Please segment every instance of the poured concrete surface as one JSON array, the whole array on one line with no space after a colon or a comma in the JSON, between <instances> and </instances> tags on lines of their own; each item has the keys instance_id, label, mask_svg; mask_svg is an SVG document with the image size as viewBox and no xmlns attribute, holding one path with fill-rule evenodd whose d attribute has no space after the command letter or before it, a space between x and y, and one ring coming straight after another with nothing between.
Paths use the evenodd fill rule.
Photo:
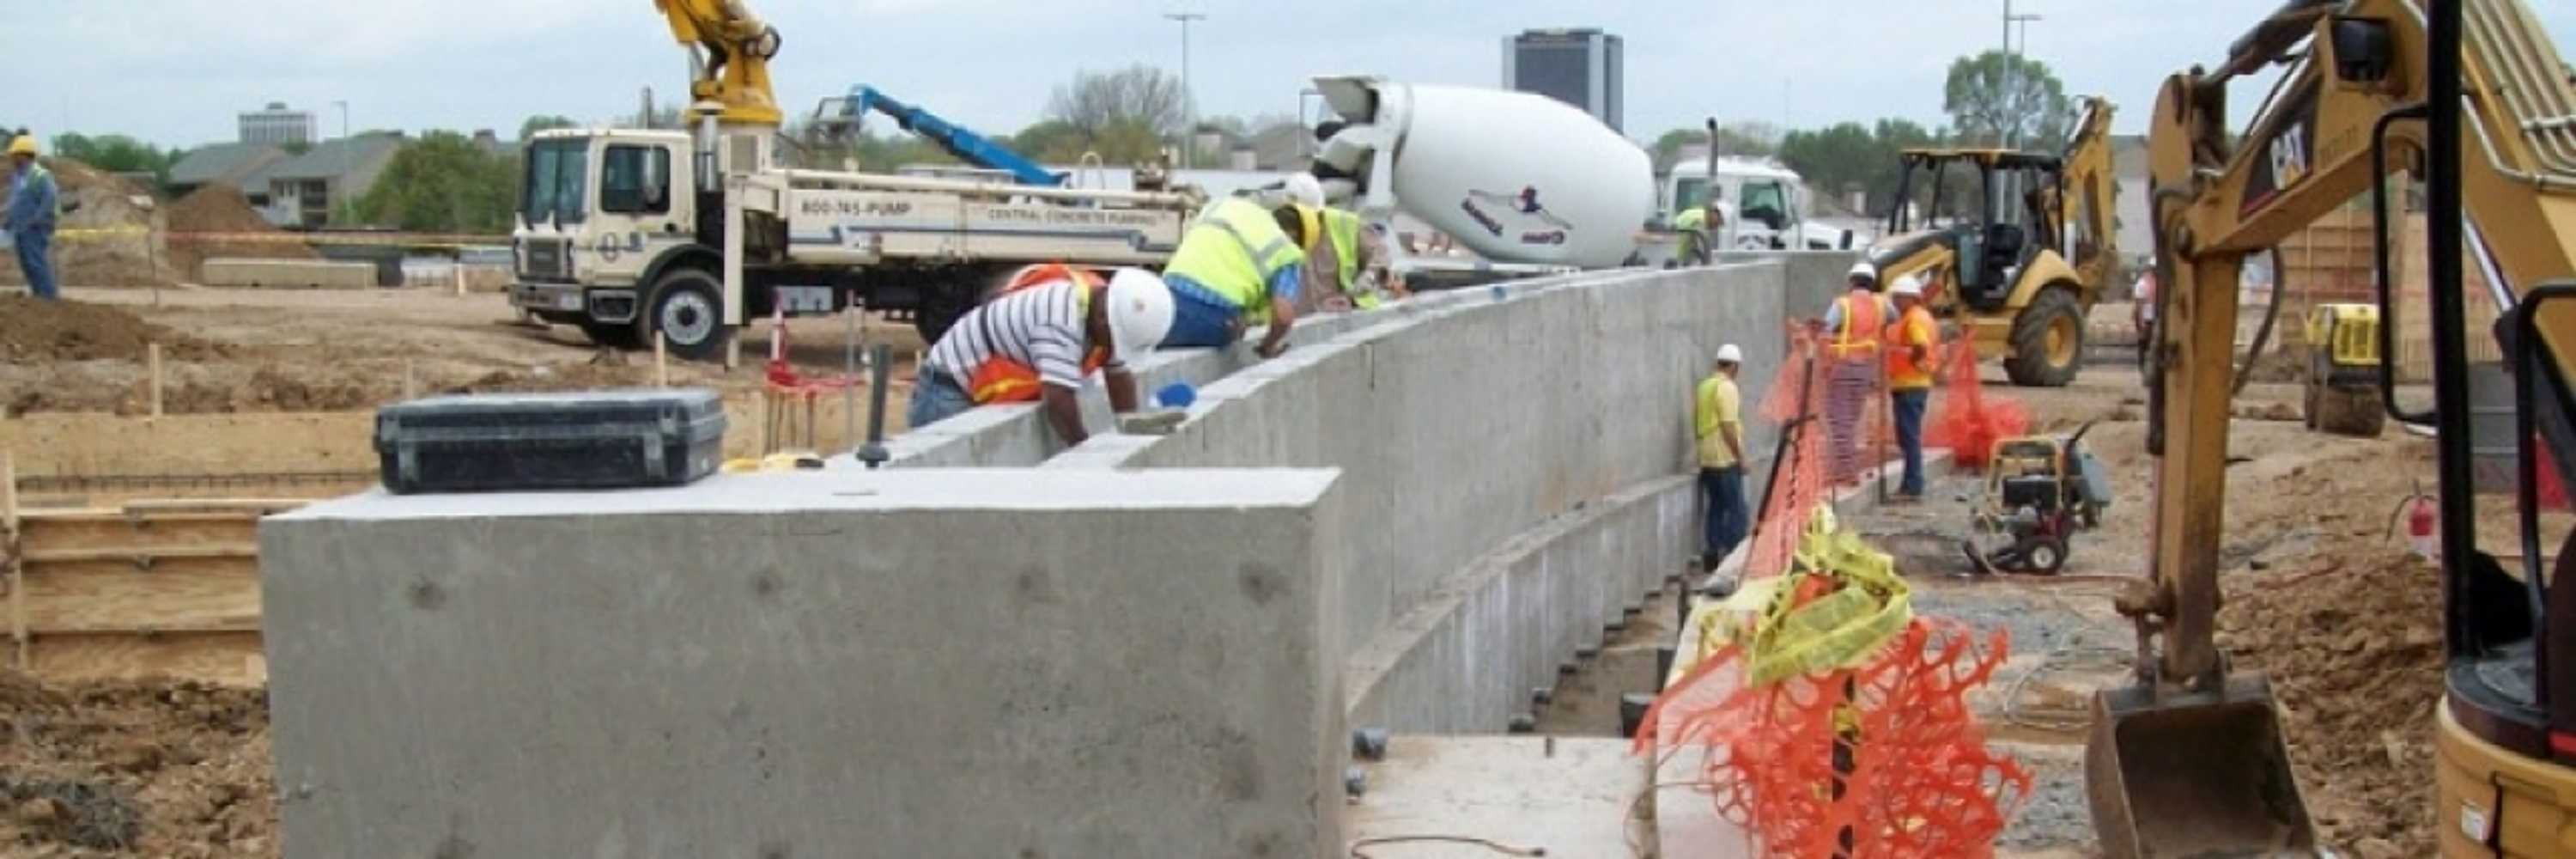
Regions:
<instances>
[{"instance_id":1,"label":"poured concrete surface","mask_svg":"<svg viewBox=\"0 0 2576 859\"><path fill-rule=\"evenodd\" d=\"M724 475L689 488L624 492L395 497L372 493L268 519L260 546L283 837L297 856L1324 856L1336 854L1346 739L1325 616L1333 599L1316 547L1331 540L1332 472L1250 469L1119 474L976 471Z\"/></svg>"},{"instance_id":2,"label":"poured concrete surface","mask_svg":"<svg viewBox=\"0 0 2576 859\"><path fill-rule=\"evenodd\" d=\"M1355 853L1376 859L1489 859L1502 854L1476 843L1421 838L1425 836L1480 839L1519 849L1543 849L1548 857L1625 857L1652 854L1634 852L1632 844L1651 848L1653 835L1643 816L1652 810L1642 797L1648 788L1649 760L1632 753L1626 740L1521 736L1451 737L1399 735L1389 739L1387 760L1364 764L1368 790L1349 810L1348 831Z\"/></svg>"}]
</instances>

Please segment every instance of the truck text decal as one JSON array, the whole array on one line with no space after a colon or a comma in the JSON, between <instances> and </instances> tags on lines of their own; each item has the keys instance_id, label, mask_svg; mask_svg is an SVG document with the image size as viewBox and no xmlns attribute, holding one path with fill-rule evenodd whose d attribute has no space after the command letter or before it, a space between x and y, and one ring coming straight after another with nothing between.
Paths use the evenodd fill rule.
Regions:
<instances>
[{"instance_id":1,"label":"truck text decal","mask_svg":"<svg viewBox=\"0 0 2576 859\"><path fill-rule=\"evenodd\" d=\"M912 202L907 200L856 199L847 197L806 196L799 200L798 214L808 216L898 217L910 214L913 208Z\"/></svg>"}]
</instances>

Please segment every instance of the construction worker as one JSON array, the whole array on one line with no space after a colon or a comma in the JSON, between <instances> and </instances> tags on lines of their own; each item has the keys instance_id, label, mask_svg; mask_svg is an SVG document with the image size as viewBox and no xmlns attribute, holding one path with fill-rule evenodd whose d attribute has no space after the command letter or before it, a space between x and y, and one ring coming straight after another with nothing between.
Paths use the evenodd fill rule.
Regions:
<instances>
[{"instance_id":1,"label":"construction worker","mask_svg":"<svg viewBox=\"0 0 2576 859\"><path fill-rule=\"evenodd\" d=\"M1295 318L1295 306L1305 275L1307 235L1299 206L1321 207L1321 186L1306 174L1296 174L1286 186L1291 202L1271 206L1238 196L1220 200L1200 213L1164 269L1163 278L1175 298L1176 314L1164 345L1215 347L1231 346L1249 326L1268 322L1269 328L1257 351L1265 359L1282 353Z\"/></svg>"},{"instance_id":2,"label":"construction worker","mask_svg":"<svg viewBox=\"0 0 2576 859\"><path fill-rule=\"evenodd\" d=\"M0 215L0 228L5 228L13 244L20 267L32 294L37 298L50 300L58 297L49 251L56 225L58 202L58 189L52 176L38 161L38 148L33 136L20 134L9 143L8 152L13 165L6 201L5 215Z\"/></svg>"},{"instance_id":3,"label":"construction worker","mask_svg":"<svg viewBox=\"0 0 2576 859\"><path fill-rule=\"evenodd\" d=\"M1922 426L1934 378L1934 350L1939 338L1937 324L1924 302L1924 283L1912 274L1899 277L1889 290L1897 311L1896 320L1886 331L1886 371L1897 438L1902 451L1905 469L1896 498L1905 501L1919 501L1923 493Z\"/></svg>"},{"instance_id":4,"label":"construction worker","mask_svg":"<svg viewBox=\"0 0 2576 859\"><path fill-rule=\"evenodd\" d=\"M1408 294L1401 280L1386 269L1387 257L1382 235L1353 212L1331 207L1297 206L1305 238L1305 279L1296 308L1299 313L1315 310L1338 311L1375 308Z\"/></svg>"},{"instance_id":5,"label":"construction worker","mask_svg":"<svg viewBox=\"0 0 2576 859\"><path fill-rule=\"evenodd\" d=\"M1879 349L1886 321L1894 317L1894 307L1879 295L1878 271L1866 260L1857 263L1847 272L1847 294L1831 305L1819 328L1830 361L1825 408L1831 472L1835 484L1856 485L1862 470L1860 432L1866 411L1875 401L1882 374Z\"/></svg>"},{"instance_id":6,"label":"construction worker","mask_svg":"<svg viewBox=\"0 0 2576 859\"><path fill-rule=\"evenodd\" d=\"M1743 492L1744 463L1739 390L1735 381L1742 359L1740 347L1730 343L1719 347L1712 373L1698 384L1694 399L1695 431L1700 468L1699 483L1705 513L1702 572L1712 571L1743 538L1750 525Z\"/></svg>"},{"instance_id":7,"label":"construction worker","mask_svg":"<svg viewBox=\"0 0 2576 859\"><path fill-rule=\"evenodd\" d=\"M908 412L911 427L920 428L986 403L1039 401L1047 422L1068 447L1087 440L1077 395L1090 373L1102 371L1112 410L1121 414L1136 410L1139 400L1135 379L1126 366L1158 346L1174 323L1174 296L1154 274L1138 269L1118 269L1105 284L1090 273L1060 265L1025 268L1001 294L965 314L932 348L919 369Z\"/></svg>"}]
</instances>

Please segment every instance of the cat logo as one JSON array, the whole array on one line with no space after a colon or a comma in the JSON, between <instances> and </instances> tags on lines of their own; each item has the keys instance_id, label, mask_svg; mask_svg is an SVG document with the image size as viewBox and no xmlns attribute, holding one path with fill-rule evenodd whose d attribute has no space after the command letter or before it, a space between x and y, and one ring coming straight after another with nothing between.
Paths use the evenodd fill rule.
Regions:
<instances>
[{"instance_id":1,"label":"cat logo","mask_svg":"<svg viewBox=\"0 0 2576 859\"><path fill-rule=\"evenodd\" d=\"M2307 136L2308 130L2304 125L2293 123L2271 141L2268 147L2274 189L2286 189L2297 184L2309 170Z\"/></svg>"}]
</instances>

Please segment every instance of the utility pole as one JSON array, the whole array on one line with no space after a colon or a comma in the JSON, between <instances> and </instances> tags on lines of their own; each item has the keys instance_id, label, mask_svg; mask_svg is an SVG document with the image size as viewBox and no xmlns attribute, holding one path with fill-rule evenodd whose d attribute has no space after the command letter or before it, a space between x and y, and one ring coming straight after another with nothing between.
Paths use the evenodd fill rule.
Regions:
<instances>
[{"instance_id":1,"label":"utility pole","mask_svg":"<svg viewBox=\"0 0 2576 859\"><path fill-rule=\"evenodd\" d=\"M2036 13L2016 14L2012 12L2012 0L2005 0L2003 59L2004 94L2010 125L2001 131L2005 148L2018 148L2020 141L2020 132L2028 106L2014 84L2016 69L2020 61L2021 51L2015 49L2014 24L2022 25L2022 46L2026 48L2027 23L2044 19Z\"/></svg>"},{"instance_id":2,"label":"utility pole","mask_svg":"<svg viewBox=\"0 0 2576 859\"><path fill-rule=\"evenodd\" d=\"M1192 22L1207 19L1205 13L1185 12L1166 12L1162 17L1180 23L1182 54L1182 76L1185 122L1182 144L1181 166L1185 168L1193 166L1196 133L1194 100L1190 81L1190 60L1189 31Z\"/></svg>"}]
</instances>

